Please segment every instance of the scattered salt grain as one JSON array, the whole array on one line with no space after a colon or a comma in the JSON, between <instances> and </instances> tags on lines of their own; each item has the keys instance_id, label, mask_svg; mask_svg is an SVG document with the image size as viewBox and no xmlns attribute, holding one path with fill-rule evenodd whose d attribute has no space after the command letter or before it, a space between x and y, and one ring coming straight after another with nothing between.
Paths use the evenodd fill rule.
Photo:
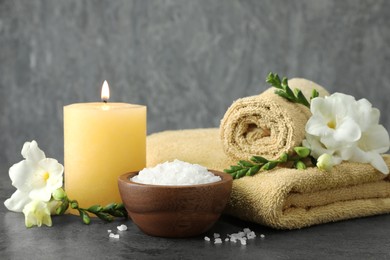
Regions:
<instances>
[{"instance_id":1,"label":"scattered salt grain","mask_svg":"<svg viewBox=\"0 0 390 260\"><path fill-rule=\"evenodd\" d=\"M109 236L111 238L119 239L119 234L110 233Z\"/></svg>"},{"instance_id":2,"label":"scattered salt grain","mask_svg":"<svg viewBox=\"0 0 390 260\"><path fill-rule=\"evenodd\" d=\"M108 233L111 233L113 231L111 230L107 230Z\"/></svg>"},{"instance_id":3,"label":"scattered salt grain","mask_svg":"<svg viewBox=\"0 0 390 260\"><path fill-rule=\"evenodd\" d=\"M248 240L254 239L257 237L254 231L252 231L248 228L244 228L243 231L240 231L236 233L228 234L224 241L227 242L231 241L229 242L235 243L240 242L241 245L246 245ZM214 240L214 244L221 244L223 241L220 234L219 233L215 233L213 234ZM205 238L204 236L204 240L209 241L210 241L210 238L206 236ZM259 237L263 238L266 236L262 233Z\"/></svg>"},{"instance_id":4,"label":"scattered salt grain","mask_svg":"<svg viewBox=\"0 0 390 260\"><path fill-rule=\"evenodd\" d=\"M250 239L254 239L256 236L255 232L251 231L248 233L247 234L247 238Z\"/></svg>"},{"instance_id":5,"label":"scattered salt grain","mask_svg":"<svg viewBox=\"0 0 390 260\"><path fill-rule=\"evenodd\" d=\"M120 231L126 231L127 230L127 226L123 224L119 226L117 226L117 229Z\"/></svg>"},{"instance_id":6,"label":"scattered salt grain","mask_svg":"<svg viewBox=\"0 0 390 260\"><path fill-rule=\"evenodd\" d=\"M146 168L140 171L139 174L132 178L131 180L138 183L160 185L192 185L210 183L216 182L221 180L221 178L208 171L207 168L197 164L192 164L178 160L174 160L173 162L167 162L159 164L152 168Z\"/></svg>"}]
</instances>

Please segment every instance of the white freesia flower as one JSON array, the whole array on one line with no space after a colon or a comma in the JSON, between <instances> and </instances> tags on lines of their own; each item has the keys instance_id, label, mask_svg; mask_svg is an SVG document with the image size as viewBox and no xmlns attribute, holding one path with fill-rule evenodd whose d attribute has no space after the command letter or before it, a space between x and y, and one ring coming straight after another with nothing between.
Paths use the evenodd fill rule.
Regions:
<instances>
[{"instance_id":1,"label":"white freesia flower","mask_svg":"<svg viewBox=\"0 0 390 260\"><path fill-rule=\"evenodd\" d=\"M25 216L25 223L26 227L38 226L39 228L43 224L47 226L52 226L51 214L51 210L49 207L49 203L44 202L39 200L33 200L30 202L24 207L23 212Z\"/></svg>"},{"instance_id":2,"label":"white freesia flower","mask_svg":"<svg viewBox=\"0 0 390 260\"><path fill-rule=\"evenodd\" d=\"M369 163L384 174L388 174L389 170L380 154L386 152L390 147L389 135L385 128L379 124L380 111L372 106L368 100L364 99L356 101L354 97L340 93L336 93L325 98L319 97L312 99L310 107L312 114L306 125L306 138L303 142L303 145L311 149L313 157L317 158L326 153L332 156L334 164L338 164L343 160L356 162Z\"/></svg>"},{"instance_id":3,"label":"white freesia flower","mask_svg":"<svg viewBox=\"0 0 390 260\"><path fill-rule=\"evenodd\" d=\"M9 175L12 181L12 185L17 188L14 194L8 199L4 203L7 208L12 211L21 212L25 206L33 200L39 200L47 203L50 200L52 192L61 187L63 182L63 167L56 159L46 158L44 152L40 150L36 141L31 142L26 142L23 147L21 154L25 159L11 167L9 171Z\"/></svg>"}]
</instances>

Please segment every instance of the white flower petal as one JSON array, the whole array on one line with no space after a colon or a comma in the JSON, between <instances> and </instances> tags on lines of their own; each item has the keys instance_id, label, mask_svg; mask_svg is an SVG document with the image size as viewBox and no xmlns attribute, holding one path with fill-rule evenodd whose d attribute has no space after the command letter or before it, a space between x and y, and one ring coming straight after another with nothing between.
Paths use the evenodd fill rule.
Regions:
<instances>
[{"instance_id":1,"label":"white flower petal","mask_svg":"<svg viewBox=\"0 0 390 260\"><path fill-rule=\"evenodd\" d=\"M50 158L45 158L38 163L39 166L47 172L49 172L52 176L52 174L57 176L62 175L64 169L62 165L58 163L58 161L54 159Z\"/></svg>"},{"instance_id":2,"label":"white flower petal","mask_svg":"<svg viewBox=\"0 0 390 260\"><path fill-rule=\"evenodd\" d=\"M311 149L311 154L314 158L318 158L321 155L326 153L331 154L333 154L334 151L323 146L323 145L317 137L307 134L306 135L306 139L302 141L303 146L307 147L307 148Z\"/></svg>"},{"instance_id":3,"label":"white flower petal","mask_svg":"<svg viewBox=\"0 0 390 260\"><path fill-rule=\"evenodd\" d=\"M357 101L357 103L358 107L356 111L357 120L363 132L364 131L365 131L371 126L379 123L380 113L379 109L373 108L372 109L372 104L366 99L361 99Z\"/></svg>"},{"instance_id":4,"label":"white flower petal","mask_svg":"<svg viewBox=\"0 0 390 260\"><path fill-rule=\"evenodd\" d=\"M305 129L307 133L316 136L325 136L333 134L334 130L328 127L327 122L322 116L317 116L312 116L308 121L306 125Z\"/></svg>"},{"instance_id":5,"label":"white flower petal","mask_svg":"<svg viewBox=\"0 0 390 260\"><path fill-rule=\"evenodd\" d=\"M338 141L339 142L354 142L360 139L361 135L360 127L359 126L351 117L347 116L338 122L334 133L334 140Z\"/></svg>"},{"instance_id":6,"label":"white flower petal","mask_svg":"<svg viewBox=\"0 0 390 260\"><path fill-rule=\"evenodd\" d=\"M384 158L380 155L376 153L370 153L371 161L370 160L371 165L379 171L384 174L388 174L389 172L389 170L387 165L383 159Z\"/></svg>"},{"instance_id":7,"label":"white flower petal","mask_svg":"<svg viewBox=\"0 0 390 260\"><path fill-rule=\"evenodd\" d=\"M12 185L18 189L19 190L24 192L28 192L31 188L29 183L32 179L35 171L36 171L36 168L34 164L29 161L25 160L22 161L10 167L9 171L9 175L12 182Z\"/></svg>"},{"instance_id":8,"label":"white flower petal","mask_svg":"<svg viewBox=\"0 0 390 260\"><path fill-rule=\"evenodd\" d=\"M4 203L5 206L8 210L16 212L22 212L23 208L29 203L30 203L31 199L29 198L28 193L21 192L20 190L16 190L9 199L7 199Z\"/></svg>"},{"instance_id":9,"label":"white flower petal","mask_svg":"<svg viewBox=\"0 0 390 260\"><path fill-rule=\"evenodd\" d=\"M333 155L332 159L333 165L338 165L339 164L343 161L342 158L336 155Z\"/></svg>"},{"instance_id":10,"label":"white flower petal","mask_svg":"<svg viewBox=\"0 0 390 260\"><path fill-rule=\"evenodd\" d=\"M37 142L34 140L31 142L25 142L22 149L21 153L23 157L27 160L35 162L37 162L45 158L46 158L45 154L38 146Z\"/></svg>"},{"instance_id":11,"label":"white flower petal","mask_svg":"<svg viewBox=\"0 0 390 260\"><path fill-rule=\"evenodd\" d=\"M356 146L354 150L353 148L353 152L348 160L355 162L365 163L369 163L371 160L371 158L368 153L364 151L357 147Z\"/></svg>"},{"instance_id":12,"label":"white flower petal","mask_svg":"<svg viewBox=\"0 0 390 260\"><path fill-rule=\"evenodd\" d=\"M321 97L317 97L317 98L312 99L310 105L310 109L313 115L317 114L321 114L321 116L323 112L330 112L328 103L325 102L325 98Z\"/></svg>"},{"instance_id":13,"label":"white flower petal","mask_svg":"<svg viewBox=\"0 0 390 260\"><path fill-rule=\"evenodd\" d=\"M42 201L47 202L50 200L52 191L45 186L46 187L39 188L39 189L37 188L30 191L28 195L29 195L30 198L34 200L38 200Z\"/></svg>"},{"instance_id":14,"label":"white flower petal","mask_svg":"<svg viewBox=\"0 0 390 260\"><path fill-rule=\"evenodd\" d=\"M335 140L333 135L329 135L320 138L320 142L327 148L329 149L336 150L340 148L343 144L344 143Z\"/></svg>"},{"instance_id":15,"label":"white flower petal","mask_svg":"<svg viewBox=\"0 0 390 260\"><path fill-rule=\"evenodd\" d=\"M39 162L39 166L43 169L48 173L48 178L46 181L46 186L48 186L51 194L53 192L58 188L62 187L63 183L63 173L64 167L60 164L59 164L57 160L51 158L47 158Z\"/></svg>"},{"instance_id":16,"label":"white flower petal","mask_svg":"<svg viewBox=\"0 0 390 260\"><path fill-rule=\"evenodd\" d=\"M328 104L328 109L333 117L334 119L336 114L339 117L344 117L350 115L354 110L354 106L356 102L355 98L352 96L337 92L331 95L332 96L325 97L325 100Z\"/></svg>"},{"instance_id":17,"label":"white flower petal","mask_svg":"<svg viewBox=\"0 0 390 260\"><path fill-rule=\"evenodd\" d=\"M347 161L351 159L357 152L357 150L360 150L356 147L357 146L353 144L351 145L347 145L339 148L336 153L342 160Z\"/></svg>"},{"instance_id":18,"label":"white flower petal","mask_svg":"<svg viewBox=\"0 0 390 260\"><path fill-rule=\"evenodd\" d=\"M381 125L374 125L367 129L367 131L363 133L362 137L359 141L358 144L359 148L360 148L365 151L374 151L378 153L385 153L389 150L390 144L390 140L389 135L386 129Z\"/></svg>"},{"instance_id":19,"label":"white flower petal","mask_svg":"<svg viewBox=\"0 0 390 260\"><path fill-rule=\"evenodd\" d=\"M369 163L375 168L381 172L385 174L389 174L389 170L382 156L379 154L375 152L370 151L366 152L358 148L356 148L353 155L350 159L350 161L358 162L363 163Z\"/></svg>"}]
</instances>

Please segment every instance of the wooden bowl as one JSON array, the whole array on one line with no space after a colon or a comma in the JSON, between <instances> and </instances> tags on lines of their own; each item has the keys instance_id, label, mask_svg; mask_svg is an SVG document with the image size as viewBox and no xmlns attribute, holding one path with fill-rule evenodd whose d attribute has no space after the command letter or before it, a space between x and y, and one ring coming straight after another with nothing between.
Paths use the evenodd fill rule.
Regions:
<instances>
[{"instance_id":1,"label":"wooden bowl","mask_svg":"<svg viewBox=\"0 0 390 260\"><path fill-rule=\"evenodd\" d=\"M129 215L135 224L145 233L149 235L163 237L187 237L199 235L210 229L220 216L226 205L229 199L232 187L232 177L228 174L212 170L208 170L212 173L221 177L221 181L206 184L179 186L173 186L142 184L131 181L131 178L138 174L138 172L127 173L119 176L118 181L119 190L122 200Z\"/></svg>"}]
</instances>

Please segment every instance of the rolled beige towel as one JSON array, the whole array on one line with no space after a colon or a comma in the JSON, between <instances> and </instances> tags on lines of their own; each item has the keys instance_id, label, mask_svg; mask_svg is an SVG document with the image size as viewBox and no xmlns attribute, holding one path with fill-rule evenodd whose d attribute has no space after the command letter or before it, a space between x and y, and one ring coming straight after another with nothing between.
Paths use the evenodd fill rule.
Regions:
<instances>
[{"instance_id":1,"label":"rolled beige towel","mask_svg":"<svg viewBox=\"0 0 390 260\"><path fill-rule=\"evenodd\" d=\"M290 152L292 148L300 145L305 136L305 125L311 114L310 110L306 107L302 105L290 102L274 93L275 88L271 88L259 95L242 98L234 102L229 108L221 121L220 128L220 136L223 148L226 154L233 159L239 160L243 159L246 160L255 155L263 156L269 159L277 159L284 152ZM313 82L302 78L295 78L287 81L291 89L297 88L301 89L304 95L309 99L312 90L315 89L319 92L320 96L330 95L324 88Z\"/></svg>"}]
</instances>

